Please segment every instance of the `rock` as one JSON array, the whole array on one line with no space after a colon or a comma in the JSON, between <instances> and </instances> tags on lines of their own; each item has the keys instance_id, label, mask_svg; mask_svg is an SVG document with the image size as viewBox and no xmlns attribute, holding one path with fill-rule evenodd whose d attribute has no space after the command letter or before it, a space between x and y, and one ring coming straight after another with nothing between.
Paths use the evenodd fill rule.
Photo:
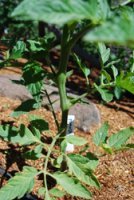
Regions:
<instances>
[{"instance_id":1,"label":"rock","mask_svg":"<svg viewBox=\"0 0 134 200\"><path fill-rule=\"evenodd\" d=\"M78 103L76 104L70 109L69 114L74 115L75 115L75 127L76 127L81 130L85 132L91 131L89 130L93 127L91 126L98 125L101 121L100 113L99 111L95 104L90 101L89 100L89 104L82 103Z\"/></svg>"},{"instance_id":2,"label":"rock","mask_svg":"<svg viewBox=\"0 0 134 200\"><path fill-rule=\"evenodd\" d=\"M99 124L101 120L100 113L98 109L95 104L88 100L87 101L86 99L87 103L78 103L73 106L72 107L69 112L70 115L75 115L75 127L76 127L81 130L85 132L89 131L93 125L97 125ZM51 102L55 102L53 103L53 107L56 112L60 110L60 103L59 99L58 90L56 87L52 86L48 85L50 86L45 86L51 100ZM49 104L48 100L44 92L43 97L43 105L51 110L51 108ZM69 90L68 95L71 97L78 97L78 95L71 94Z\"/></svg>"},{"instance_id":3,"label":"rock","mask_svg":"<svg viewBox=\"0 0 134 200\"><path fill-rule=\"evenodd\" d=\"M13 80L18 81L20 80L21 76L19 75L5 74L7 75L0 75L0 96L4 96L12 99L18 100L25 101L29 99L32 99L32 97L30 93L28 91L25 86L21 85L18 84L13 82Z\"/></svg>"},{"instance_id":4,"label":"rock","mask_svg":"<svg viewBox=\"0 0 134 200\"><path fill-rule=\"evenodd\" d=\"M68 114L75 115L75 127L76 127L84 131L85 132L89 131L93 125L96 125L100 123L100 115L99 111L95 105L95 104L88 100L88 102L89 104L82 103L78 103L71 108ZM25 86L14 83L13 80L18 81L16 80L20 80L21 76L19 75L12 75L6 74L8 75L0 75L0 96L4 96L8 97L12 99L17 99L23 101L25 101L32 98L31 94L28 91ZM49 94L50 98L53 103L53 105L55 112L60 111L60 104L58 90L56 87L49 85L45 84L44 88L46 89L48 94ZM42 94L43 100L41 105L50 109L49 103L46 95L44 91ZM68 95L71 97L79 97L70 92L72 91L68 89Z\"/></svg>"}]
</instances>

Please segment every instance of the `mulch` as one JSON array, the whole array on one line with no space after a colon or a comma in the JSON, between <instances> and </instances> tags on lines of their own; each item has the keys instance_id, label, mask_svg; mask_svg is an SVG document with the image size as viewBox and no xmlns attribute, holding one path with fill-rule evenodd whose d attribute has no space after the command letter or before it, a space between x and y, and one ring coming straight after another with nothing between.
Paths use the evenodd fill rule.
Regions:
<instances>
[{"instance_id":1,"label":"mulch","mask_svg":"<svg viewBox=\"0 0 134 200\"><path fill-rule=\"evenodd\" d=\"M100 162L97 168L95 173L99 180L102 188L98 190L94 188L90 188L93 194L93 200L134 200L134 192L133 188L134 184L134 150L128 150L126 151L120 151L115 154L109 155L104 154L103 156L100 156ZM109 134L113 134L122 129L130 126L134 126L134 103L132 99L127 98L121 101L115 102L110 103L106 105L100 103L99 101L96 105L100 111L101 115L101 123L108 121L109 125L110 125ZM20 155L20 151L19 147L10 144L4 141L0 140L0 166L6 169L13 174L17 171L20 171L25 164L37 167L39 169L41 169L43 164L41 159L37 161L26 161L22 159ZM16 100L12 100L5 97L0 97L0 123L5 123L12 122L16 125L22 123L27 124L27 119L26 115L21 116L16 120L10 117L10 113L21 103ZM100 149L96 148L92 141L93 134L94 134L98 127L93 127L89 132L85 133L75 128L75 134L86 138L90 146L90 151L100 154L104 152ZM47 110L43 108L32 112L42 117L49 122L51 132L55 135L56 128L51 112L47 111ZM38 190L42 184L42 180L36 180L36 184L32 193L36 195ZM72 198L67 196L66 199L69 200L76 200L81 198ZM131 138L129 142L134 144L134 138ZM18 71L12 73L19 73L19 69ZM60 113L58 113L58 117L60 118Z\"/></svg>"}]
</instances>

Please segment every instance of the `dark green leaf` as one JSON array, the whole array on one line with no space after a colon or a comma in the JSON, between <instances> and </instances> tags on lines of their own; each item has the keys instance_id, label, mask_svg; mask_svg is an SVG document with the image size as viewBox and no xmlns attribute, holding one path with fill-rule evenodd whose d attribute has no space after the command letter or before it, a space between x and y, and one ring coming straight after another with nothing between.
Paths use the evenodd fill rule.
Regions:
<instances>
[{"instance_id":1,"label":"dark green leaf","mask_svg":"<svg viewBox=\"0 0 134 200\"><path fill-rule=\"evenodd\" d=\"M37 172L37 170L35 168L31 167L24 167L23 171L20 173L16 173L16 175L12 178L10 179L6 185L1 188L0 193L0 199L3 200L12 200L16 198L21 198L28 192L30 192L34 185L34 177L36 176Z\"/></svg>"},{"instance_id":2,"label":"dark green leaf","mask_svg":"<svg viewBox=\"0 0 134 200\"><path fill-rule=\"evenodd\" d=\"M40 104L36 104L38 103L33 99L29 99L31 100L27 100L24 102L22 102L22 104L14 110L11 114L12 117L17 117L23 114L25 114L29 112L30 111L34 110L38 108L40 108L41 105Z\"/></svg>"},{"instance_id":3,"label":"dark green leaf","mask_svg":"<svg viewBox=\"0 0 134 200\"><path fill-rule=\"evenodd\" d=\"M24 156L26 159L35 160L40 158L44 155L40 152L42 152L43 146L41 145L36 146L33 150L28 151L24 153Z\"/></svg>"},{"instance_id":4,"label":"dark green leaf","mask_svg":"<svg viewBox=\"0 0 134 200\"><path fill-rule=\"evenodd\" d=\"M23 79L23 83L27 88L33 97L37 102L40 102L41 100L41 90L43 85L43 81L45 76L44 71L38 63L34 62L30 63L29 63L24 66L26 67L23 67L23 73L22 77Z\"/></svg>"},{"instance_id":5,"label":"dark green leaf","mask_svg":"<svg viewBox=\"0 0 134 200\"><path fill-rule=\"evenodd\" d=\"M36 128L37 129L41 132L49 129L48 123L43 119L39 116L35 115L29 115L30 120L30 124L31 126Z\"/></svg>"},{"instance_id":6,"label":"dark green leaf","mask_svg":"<svg viewBox=\"0 0 134 200\"><path fill-rule=\"evenodd\" d=\"M127 144L126 147L129 148L134 148L134 144Z\"/></svg>"}]
</instances>

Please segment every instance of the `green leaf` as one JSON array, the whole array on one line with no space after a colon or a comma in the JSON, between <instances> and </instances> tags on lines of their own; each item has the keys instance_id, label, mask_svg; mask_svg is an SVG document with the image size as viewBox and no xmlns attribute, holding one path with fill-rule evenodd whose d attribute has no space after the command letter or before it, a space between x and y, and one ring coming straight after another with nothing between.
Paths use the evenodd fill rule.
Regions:
<instances>
[{"instance_id":1,"label":"green leaf","mask_svg":"<svg viewBox=\"0 0 134 200\"><path fill-rule=\"evenodd\" d=\"M35 115L29 115L30 123L31 126L36 128L37 129L41 132L49 129L49 126L47 122L39 116Z\"/></svg>"},{"instance_id":2,"label":"green leaf","mask_svg":"<svg viewBox=\"0 0 134 200\"><path fill-rule=\"evenodd\" d=\"M111 0L111 2L112 8L113 8L117 7L121 5L122 6L127 4L131 2L131 0Z\"/></svg>"},{"instance_id":3,"label":"green leaf","mask_svg":"<svg viewBox=\"0 0 134 200\"><path fill-rule=\"evenodd\" d=\"M30 111L34 110L38 108L40 108L41 105L40 104L36 104L38 103L33 99L29 99L29 100L24 101L26 102L22 102L22 104L15 109L11 114L12 117L18 117L23 114L26 114Z\"/></svg>"},{"instance_id":4,"label":"green leaf","mask_svg":"<svg viewBox=\"0 0 134 200\"><path fill-rule=\"evenodd\" d=\"M99 160L98 159L93 153L89 152L86 154L86 158L88 158L88 162L86 164L87 167L94 171L98 165L99 164Z\"/></svg>"},{"instance_id":5,"label":"green leaf","mask_svg":"<svg viewBox=\"0 0 134 200\"><path fill-rule=\"evenodd\" d=\"M128 91L133 94L134 94L134 72L129 72L131 73L127 73L125 76L124 73L121 73L121 75L117 77L116 82L116 84L117 86L122 88Z\"/></svg>"},{"instance_id":6,"label":"green leaf","mask_svg":"<svg viewBox=\"0 0 134 200\"><path fill-rule=\"evenodd\" d=\"M65 137L66 142L70 143L71 144L78 145L76 146L81 146L87 143L87 140L81 137L76 136L72 135L69 135Z\"/></svg>"},{"instance_id":7,"label":"green leaf","mask_svg":"<svg viewBox=\"0 0 134 200\"><path fill-rule=\"evenodd\" d=\"M113 65L112 64L111 70L112 68L114 79L115 81L118 74L118 71L116 67Z\"/></svg>"},{"instance_id":8,"label":"green leaf","mask_svg":"<svg viewBox=\"0 0 134 200\"><path fill-rule=\"evenodd\" d=\"M76 54L74 54L74 57L78 65L82 71L85 77L86 77L87 83L88 84L89 84L88 77L90 74L90 69L88 68L84 65Z\"/></svg>"},{"instance_id":9,"label":"green leaf","mask_svg":"<svg viewBox=\"0 0 134 200\"><path fill-rule=\"evenodd\" d=\"M120 99L122 94L122 89L119 87L115 86L114 91L115 97L118 99Z\"/></svg>"},{"instance_id":10,"label":"green leaf","mask_svg":"<svg viewBox=\"0 0 134 200\"><path fill-rule=\"evenodd\" d=\"M125 146L128 148L134 148L134 144L130 144L132 143L128 144Z\"/></svg>"},{"instance_id":11,"label":"green leaf","mask_svg":"<svg viewBox=\"0 0 134 200\"><path fill-rule=\"evenodd\" d=\"M40 51L45 50L42 46L41 48L41 43L39 41L31 40L27 40L27 43L28 41L30 48L29 46L30 51L35 52L36 52Z\"/></svg>"},{"instance_id":12,"label":"green leaf","mask_svg":"<svg viewBox=\"0 0 134 200\"><path fill-rule=\"evenodd\" d=\"M130 17L127 19L121 16L120 17L114 16L110 19L93 29L85 36L85 40L92 42L97 42L112 43L118 45L124 45L132 47L134 47L134 28L133 24L134 18L134 14L133 12L133 17Z\"/></svg>"},{"instance_id":13,"label":"green leaf","mask_svg":"<svg viewBox=\"0 0 134 200\"><path fill-rule=\"evenodd\" d=\"M17 127L13 127L9 125L1 125L0 128L0 136L5 140L10 142L15 143L22 145L25 145L35 143L40 143L40 142L39 138L35 135L33 135L33 133L26 127L24 126L26 125L21 124L20 127L16 128Z\"/></svg>"},{"instance_id":14,"label":"green leaf","mask_svg":"<svg viewBox=\"0 0 134 200\"><path fill-rule=\"evenodd\" d=\"M40 187L38 191L38 195L42 197L44 197L46 192L46 191L45 187Z\"/></svg>"},{"instance_id":15,"label":"green leaf","mask_svg":"<svg viewBox=\"0 0 134 200\"><path fill-rule=\"evenodd\" d=\"M61 143L60 145L61 151L62 152L64 153L66 150L67 145L67 141L64 139Z\"/></svg>"},{"instance_id":16,"label":"green leaf","mask_svg":"<svg viewBox=\"0 0 134 200\"><path fill-rule=\"evenodd\" d=\"M28 151L24 153L24 157L27 159L34 160L36 160L42 157L44 155L40 152L42 152L43 146L41 145L39 145L35 147L35 149Z\"/></svg>"},{"instance_id":17,"label":"green leaf","mask_svg":"<svg viewBox=\"0 0 134 200\"><path fill-rule=\"evenodd\" d=\"M54 178L55 178L58 184L61 185L64 190L69 194L73 196L80 197L87 199L91 199L91 193L76 179L71 177L64 173L56 172L58 173L56 173L52 175L53 177Z\"/></svg>"},{"instance_id":18,"label":"green leaf","mask_svg":"<svg viewBox=\"0 0 134 200\"><path fill-rule=\"evenodd\" d=\"M59 197L59 198L64 196L65 194L65 192L58 189L59 188L54 188L50 190L49 189L49 194L55 197Z\"/></svg>"},{"instance_id":19,"label":"green leaf","mask_svg":"<svg viewBox=\"0 0 134 200\"><path fill-rule=\"evenodd\" d=\"M94 85L96 89L100 94L102 99L107 102L108 102L112 101L113 97L113 96L112 92L111 94L109 90L105 89L100 86L97 86L95 83Z\"/></svg>"},{"instance_id":20,"label":"green leaf","mask_svg":"<svg viewBox=\"0 0 134 200\"><path fill-rule=\"evenodd\" d=\"M103 76L104 74L105 80L106 78L109 84L111 80L112 79L110 75L107 71L103 69L102 72Z\"/></svg>"},{"instance_id":21,"label":"green leaf","mask_svg":"<svg viewBox=\"0 0 134 200\"><path fill-rule=\"evenodd\" d=\"M28 1L30 0L24 0L14 11L12 14L12 17L16 17L17 19L24 20L31 20L44 21L48 23L60 25L60 26L64 24L72 22L72 23L76 21L77 22L84 19L88 19L96 23L106 19L109 13L109 8L108 4L106 0L89 0L85 1L81 0L73 0L69 1L65 0L57 0L53 1L47 0L42 0L38 1L34 0Z\"/></svg>"},{"instance_id":22,"label":"green leaf","mask_svg":"<svg viewBox=\"0 0 134 200\"><path fill-rule=\"evenodd\" d=\"M59 168L60 168L64 158L62 153L61 155L59 155L57 159L54 160L53 165L54 167Z\"/></svg>"},{"instance_id":23,"label":"green leaf","mask_svg":"<svg viewBox=\"0 0 134 200\"><path fill-rule=\"evenodd\" d=\"M26 51L26 44L22 41L18 41L14 47L13 48L11 52L11 54L9 58L12 59L16 59L24 57L23 56L24 51Z\"/></svg>"},{"instance_id":24,"label":"green leaf","mask_svg":"<svg viewBox=\"0 0 134 200\"><path fill-rule=\"evenodd\" d=\"M31 191L34 185L34 178L37 174L37 170L35 168L26 166L28 167L24 167L22 172L20 173L16 173L16 175L12 178L10 179L6 185L1 188L0 193L0 199L7 200L12 200L16 198L22 198L26 193Z\"/></svg>"},{"instance_id":25,"label":"green leaf","mask_svg":"<svg viewBox=\"0 0 134 200\"><path fill-rule=\"evenodd\" d=\"M41 100L41 90L43 85L43 81L45 76L44 70L42 68L38 63L34 62L30 63L29 63L24 66L26 67L23 67L23 72L22 79L23 83L27 88L33 97L37 102L40 102Z\"/></svg>"},{"instance_id":26,"label":"green leaf","mask_svg":"<svg viewBox=\"0 0 134 200\"><path fill-rule=\"evenodd\" d=\"M110 56L110 48L106 48L105 44L103 43L98 43L99 50L102 62L103 62L104 65L108 60Z\"/></svg>"},{"instance_id":27,"label":"green leaf","mask_svg":"<svg viewBox=\"0 0 134 200\"><path fill-rule=\"evenodd\" d=\"M134 134L134 129L133 127L129 127L129 128L124 129L115 134L114 134L111 136L109 138L107 142L109 146L115 149L121 148L121 146L125 144L130 137Z\"/></svg>"},{"instance_id":28,"label":"green leaf","mask_svg":"<svg viewBox=\"0 0 134 200\"><path fill-rule=\"evenodd\" d=\"M109 154L112 154L113 152L111 147L107 144L102 144L102 148L105 149L103 150Z\"/></svg>"},{"instance_id":29,"label":"green leaf","mask_svg":"<svg viewBox=\"0 0 134 200\"><path fill-rule=\"evenodd\" d=\"M85 155L87 156L83 156L78 154L68 154L68 157L71 159L81 167L79 168L82 168L85 172L94 171L99 163L99 161L97 157L93 154L89 152Z\"/></svg>"},{"instance_id":30,"label":"green leaf","mask_svg":"<svg viewBox=\"0 0 134 200\"><path fill-rule=\"evenodd\" d=\"M69 168L69 171L74 174L77 178L77 179L86 184L92 186L99 188L100 186L98 181L94 175L93 174L90 168L87 168L87 162L89 166L89 159L88 159L81 155L80 156L78 155L72 154L67 156L67 164ZM80 161L81 159L81 163Z\"/></svg>"},{"instance_id":31,"label":"green leaf","mask_svg":"<svg viewBox=\"0 0 134 200\"><path fill-rule=\"evenodd\" d=\"M108 122L105 122L97 131L93 137L93 142L98 146L100 146L104 143L106 143L106 138L108 134L108 131L109 127Z\"/></svg>"}]
</instances>

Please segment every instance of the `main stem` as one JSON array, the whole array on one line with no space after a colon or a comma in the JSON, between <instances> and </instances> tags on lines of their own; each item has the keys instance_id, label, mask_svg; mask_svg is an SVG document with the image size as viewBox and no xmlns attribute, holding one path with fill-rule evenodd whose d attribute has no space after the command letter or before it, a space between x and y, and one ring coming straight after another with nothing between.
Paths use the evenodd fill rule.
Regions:
<instances>
[{"instance_id":1,"label":"main stem","mask_svg":"<svg viewBox=\"0 0 134 200\"><path fill-rule=\"evenodd\" d=\"M67 121L69 109L69 101L67 97L66 86L66 75L67 67L69 56L71 49L68 44L69 34L68 28L66 25L63 30L63 34L61 44L61 56L59 65L59 69L57 77L58 86L60 98L60 104L62 112L62 117L60 126L60 130L62 130L62 136L64 136L66 135Z\"/></svg>"},{"instance_id":2,"label":"main stem","mask_svg":"<svg viewBox=\"0 0 134 200\"><path fill-rule=\"evenodd\" d=\"M78 33L71 38L70 33L70 32L67 25L65 25L63 31L62 39L61 44L61 56L60 60L58 73L57 76L57 80L59 92L60 98L60 104L62 112L62 117L60 126L60 130L62 130L63 131L62 136L65 136L66 134L67 125L67 121L69 109L71 105L71 103L67 96L66 87L66 82L67 76L66 78L67 66L68 62L70 53L72 48L79 39L81 37L86 33L89 28L89 25L85 27Z\"/></svg>"}]
</instances>

